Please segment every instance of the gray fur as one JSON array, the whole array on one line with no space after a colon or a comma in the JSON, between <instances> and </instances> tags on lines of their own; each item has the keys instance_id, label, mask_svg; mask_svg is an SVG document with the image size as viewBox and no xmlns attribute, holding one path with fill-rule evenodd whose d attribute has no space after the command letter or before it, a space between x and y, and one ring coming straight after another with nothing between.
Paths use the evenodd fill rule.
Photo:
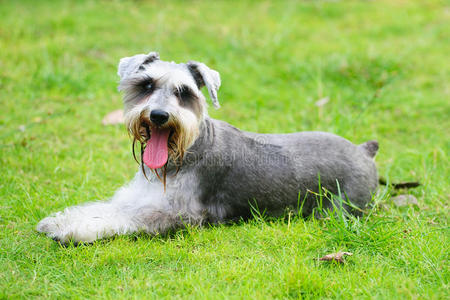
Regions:
<instances>
[{"instance_id":1,"label":"gray fur","mask_svg":"<svg viewBox=\"0 0 450 300\"><path fill-rule=\"evenodd\" d=\"M222 121L206 118L203 124L200 136L190 150L183 163L181 175L198 177L199 200L208 212L208 219L215 222L251 216L250 204L255 200L259 210L265 210L269 215L278 216L284 212L286 207L297 208L300 193L300 199L305 200L303 215L308 215L317 204L317 197L310 192L318 192L319 178L322 186L334 194L338 194L338 183L343 197L349 199L356 207L363 208L367 205L376 189L378 182L376 168L371 154L341 137L326 132L303 132L287 134L260 134L242 131Z\"/></svg>"},{"instance_id":2,"label":"gray fur","mask_svg":"<svg viewBox=\"0 0 450 300\"><path fill-rule=\"evenodd\" d=\"M288 208L298 208L302 204L303 216L310 215L318 204L316 193L325 190L350 201L352 205L343 205L343 209L358 215L367 205L376 191L378 178L373 158L378 150L378 142L370 141L358 146L339 136L322 132L301 132L286 134L261 134L242 131L224 122L210 118L207 113L205 99L200 90L201 86L206 86L214 105L218 107L217 91L220 86L220 75L202 63L192 62L181 64L161 61L157 53L151 52L121 59L118 68L120 79L119 90L124 91L125 118L129 131L139 140L148 140L152 124L149 115L155 109L166 111L169 115L168 124L175 123L175 127L166 126L174 133L181 133L187 149L178 171L175 165L176 159L167 161L167 181L165 186L146 165L140 166L135 178L127 185L118 190L109 201L93 202L67 208L42 220L36 229L59 241L91 242L97 239L114 235L142 231L152 234L163 233L187 224L217 223L252 217L252 206L272 216L280 216ZM323 207L330 208L335 204L324 198ZM149 177L144 176L141 166Z\"/></svg>"},{"instance_id":3,"label":"gray fur","mask_svg":"<svg viewBox=\"0 0 450 300\"><path fill-rule=\"evenodd\" d=\"M378 142L373 140L371 141L369 141L362 144L360 146L369 156L373 158L376 154L379 148Z\"/></svg>"},{"instance_id":4,"label":"gray fur","mask_svg":"<svg viewBox=\"0 0 450 300\"><path fill-rule=\"evenodd\" d=\"M196 81L199 88L206 86L211 99L215 108L220 108L220 106L217 95L217 92L221 84L220 76L218 72L209 68L205 64L193 61L191 61L186 64L189 70Z\"/></svg>"}]
</instances>

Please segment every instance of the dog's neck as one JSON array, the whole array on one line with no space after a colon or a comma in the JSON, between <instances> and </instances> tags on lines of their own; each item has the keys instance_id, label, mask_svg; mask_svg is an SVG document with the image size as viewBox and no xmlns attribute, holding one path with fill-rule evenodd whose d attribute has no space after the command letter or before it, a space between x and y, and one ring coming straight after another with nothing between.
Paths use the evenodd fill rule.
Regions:
<instances>
[{"instance_id":1,"label":"dog's neck","mask_svg":"<svg viewBox=\"0 0 450 300\"><path fill-rule=\"evenodd\" d=\"M191 147L188 148L188 152L193 152L198 153L206 150L214 141L214 125L211 118L207 116L202 120L200 125L199 128L199 135Z\"/></svg>"},{"instance_id":2,"label":"dog's neck","mask_svg":"<svg viewBox=\"0 0 450 300\"><path fill-rule=\"evenodd\" d=\"M182 170L185 166L186 167L192 164L197 164L198 160L202 158L205 152L211 147L214 142L215 133L214 130L214 125L210 117L206 116L201 122L199 126L199 134L195 141L186 151L182 162L178 169ZM172 160L169 159L167 166L167 173L176 173L177 167Z\"/></svg>"}]
</instances>

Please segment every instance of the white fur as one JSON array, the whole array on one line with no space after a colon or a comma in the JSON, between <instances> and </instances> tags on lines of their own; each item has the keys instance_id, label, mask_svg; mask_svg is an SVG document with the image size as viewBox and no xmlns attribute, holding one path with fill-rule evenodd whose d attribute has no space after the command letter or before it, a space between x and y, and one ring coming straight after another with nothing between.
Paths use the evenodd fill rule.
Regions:
<instances>
[{"instance_id":1,"label":"white fur","mask_svg":"<svg viewBox=\"0 0 450 300\"><path fill-rule=\"evenodd\" d=\"M167 177L166 192L160 180L146 167L147 180L141 170L129 184L119 189L109 201L93 202L67 208L40 221L37 226L37 230L46 234L50 237L65 243L71 240L75 242L91 242L98 239L115 235L143 231L154 234L163 233L172 228L179 226L184 222L195 223L202 223L204 209L198 200L199 183L195 175ZM146 55L142 54L121 59L118 68L118 74L121 79L118 89L132 94L137 81L148 76L157 81L160 87L147 97L125 101L125 122L131 131L136 123L139 127L141 115L148 116L153 109L164 109L175 121L182 125L184 141L187 149L193 144L199 133L199 127L207 114L205 98L198 89L195 80L190 74L187 67L182 68L173 63L161 62L157 53L153 52ZM199 118L190 110L180 106L177 99L169 92L182 85L187 85L197 94L203 108L203 112ZM195 63L201 73L205 76L204 80L210 93L213 93L215 105L218 104L216 92L220 85L220 78L217 72L209 69L203 64ZM149 68L145 62L151 60Z\"/></svg>"},{"instance_id":2,"label":"white fur","mask_svg":"<svg viewBox=\"0 0 450 300\"><path fill-rule=\"evenodd\" d=\"M192 90L196 90L196 84L192 77L187 74L184 71L176 69L168 70L165 65L159 65L155 63L145 71L145 73L161 82L165 86L178 87L182 85L188 85Z\"/></svg>"},{"instance_id":3,"label":"white fur","mask_svg":"<svg viewBox=\"0 0 450 300\"><path fill-rule=\"evenodd\" d=\"M121 59L120 60L117 73L121 79L128 76L137 70L140 65L147 59L150 58L155 59L159 59L159 54L155 52L151 52L148 54L141 54L135 55L131 57L125 57Z\"/></svg>"},{"instance_id":4,"label":"white fur","mask_svg":"<svg viewBox=\"0 0 450 300\"><path fill-rule=\"evenodd\" d=\"M195 190L195 178L168 178L166 193L161 182L153 176L149 176L150 182L146 179L140 170L130 183L118 190L110 200L105 202L93 202L67 208L63 212L58 212L40 221L37 226L37 230L46 234L50 237L65 243L71 240L75 242L92 242L97 239L140 231L155 234L164 232L173 227L174 219L180 222L201 222L202 214L201 206L198 202ZM148 168L146 174L152 174Z\"/></svg>"}]
</instances>

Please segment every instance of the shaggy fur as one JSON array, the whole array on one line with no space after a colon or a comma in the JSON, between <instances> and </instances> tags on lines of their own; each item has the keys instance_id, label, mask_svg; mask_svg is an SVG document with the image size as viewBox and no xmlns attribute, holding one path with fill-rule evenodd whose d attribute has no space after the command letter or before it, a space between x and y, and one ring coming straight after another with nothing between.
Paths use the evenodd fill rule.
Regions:
<instances>
[{"instance_id":1,"label":"shaggy fur","mask_svg":"<svg viewBox=\"0 0 450 300\"><path fill-rule=\"evenodd\" d=\"M317 193L334 194L338 197L324 197L322 205L326 208L338 206L351 213L358 214L368 204L377 186L377 171L373 160L379 145L373 140L358 146L338 136L322 132L304 132L285 134L259 134L242 131L222 121L208 117L206 101L200 90L205 85L215 107L219 107L217 92L220 86L220 74L197 61L184 64L161 61L157 53L151 52L121 59L118 70L120 78L119 90L123 91L126 124L135 143L140 144L143 149L150 138L153 124L149 117L150 113L157 109L169 113L169 120L163 126L170 129L171 134L168 141L169 159L161 169L152 170L142 163L134 179L127 185L118 190L110 200L103 202L94 202L68 208L42 220L36 229L59 241L89 242L114 235L142 231L152 234L162 233L188 224L217 223L251 217L252 206L272 216L279 216L288 208L298 208L300 203L303 215L311 214L318 203Z\"/></svg>"}]
</instances>

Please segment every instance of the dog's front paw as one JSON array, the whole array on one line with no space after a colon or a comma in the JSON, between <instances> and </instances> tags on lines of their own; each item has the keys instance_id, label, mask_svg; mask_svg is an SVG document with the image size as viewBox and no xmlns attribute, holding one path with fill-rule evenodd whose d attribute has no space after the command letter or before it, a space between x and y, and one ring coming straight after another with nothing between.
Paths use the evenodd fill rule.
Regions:
<instances>
[{"instance_id":1,"label":"dog's front paw","mask_svg":"<svg viewBox=\"0 0 450 300\"><path fill-rule=\"evenodd\" d=\"M66 244L70 241L72 241L75 243L81 242L85 242L89 243L95 241L98 237L98 233L81 219L71 218L67 215L63 213L58 213L54 215L45 218L39 222L36 228L37 232L45 233L49 237L61 243Z\"/></svg>"},{"instance_id":2,"label":"dog's front paw","mask_svg":"<svg viewBox=\"0 0 450 300\"><path fill-rule=\"evenodd\" d=\"M38 224L36 228L37 231L45 234L49 237L53 239L62 243L67 243L71 238L70 230L67 230L68 224L65 224L65 221L60 212L56 214L45 218L41 220Z\"/></svg>"},{"instance_id":3,"label":"dog's front paw","mask_svg":"<svg viewBox=\"0 0 450 300\"><path fill-rule=\"evenodd\" d=\"M39 231L37 232L48 234L48 235L56 233L58 230L58 226L55 217L47 217L43 219L37 224L36 230Z\"/></svg>"}]
</instances>

